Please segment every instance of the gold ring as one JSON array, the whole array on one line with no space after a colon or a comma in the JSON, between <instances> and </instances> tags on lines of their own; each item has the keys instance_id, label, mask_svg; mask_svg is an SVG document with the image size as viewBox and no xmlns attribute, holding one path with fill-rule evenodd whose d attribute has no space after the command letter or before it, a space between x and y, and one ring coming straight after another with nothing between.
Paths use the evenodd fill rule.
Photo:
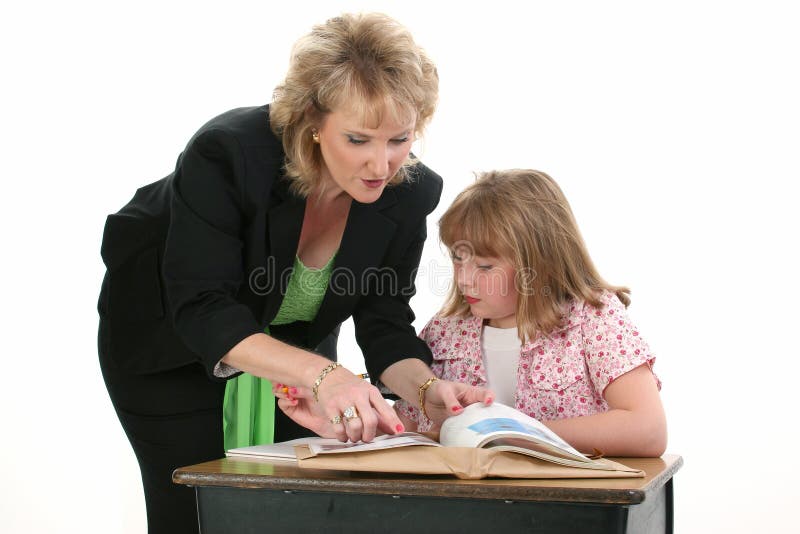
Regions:
<instances>
[{"instance_id":1,"label":"gold ring","mask_svg":"<svg viewBox=\"0 0 800 534\"><path fill-rule=\"evenodd\" d=\"M349 421L350 420L354 419L359 418L359 416L355 407L356 406L350 406L345 409L343 413L344 419Z\"/></svg>"},{"instance_id":2,"label":"gold ring","mask_svg":"<svg viewBox=\"0 0 800 534\"><path fill-rule=\"evenodd\" d=\"M342 417L339 415L337 415L330 419L330 421L333 425L340 424L342 421Z\"/></svg>"}]
</instances>

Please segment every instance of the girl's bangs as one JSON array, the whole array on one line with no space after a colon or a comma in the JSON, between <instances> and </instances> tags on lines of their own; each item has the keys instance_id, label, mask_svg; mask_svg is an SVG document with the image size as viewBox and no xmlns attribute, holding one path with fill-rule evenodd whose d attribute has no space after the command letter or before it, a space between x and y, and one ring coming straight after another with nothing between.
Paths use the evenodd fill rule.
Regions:
<instances>
[{"instance_id":1,"label":"girl's bangs","mask_svg":"<svg viewBox=\"0 0 800 534\"><path fill-rule=\"evenodd\" d=\"M500 230L500 224L493 224L498 214L493 214L484 206L473 203L464 202L454 206L443 217L440 223L440 238L443 244L452 252L460 251L459 258L464 253L471 255L485 257L513 257L506 245L506 236Z\"/></svg>"}]
</instances>

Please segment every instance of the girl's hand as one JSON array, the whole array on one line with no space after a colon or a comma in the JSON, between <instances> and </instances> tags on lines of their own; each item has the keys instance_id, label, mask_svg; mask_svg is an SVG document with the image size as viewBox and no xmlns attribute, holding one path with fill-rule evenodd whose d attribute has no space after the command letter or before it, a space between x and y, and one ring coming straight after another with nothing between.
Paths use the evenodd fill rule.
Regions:
<instances>
[{"instance_id":1,"label":"girl's hand","mask_svg":"<svg viewBox=\"0 0 800 534\"><path fill-rule=\"evenodd\" d=\"M464 383L441 380L437 380L430 385L425 394L425 411L434 424L434 428L438 428L448 417L462 413L464 407L477 402L481 402L486 406L491 405L495 396L493 392L486 388L472 386Z\"/></svg>"}]
</instances>

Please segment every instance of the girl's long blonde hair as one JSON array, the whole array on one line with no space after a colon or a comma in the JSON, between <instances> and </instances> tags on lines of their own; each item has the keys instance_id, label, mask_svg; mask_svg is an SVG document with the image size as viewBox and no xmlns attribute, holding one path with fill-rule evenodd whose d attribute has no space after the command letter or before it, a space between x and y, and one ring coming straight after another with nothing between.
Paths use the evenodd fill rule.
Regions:
<instances>
[{"instance_id":1,"label":"girl's long blonde hair","mask_svg":"<svg viewBox=\"0 0 800 534\"><path fill-rule=\"evenodd\" d=\"M610 285L598 273L590 257L568 202L560 188L549 175L536 170L514 169L483 173L458 196L439 221L441 242L452 251L458 249L458 255L468 254L502 258L510 262L516 270L514 285L518 293L516 316L518 330L523 341L533 339L540 334L548 334L561 324L565 305L570 299L582 300L601 309L600 291L612 291L626 306L630 303L629 288ZM470 309L454 282L441 313L445 316L467 316Z\"/></svg>"}]
</instances>

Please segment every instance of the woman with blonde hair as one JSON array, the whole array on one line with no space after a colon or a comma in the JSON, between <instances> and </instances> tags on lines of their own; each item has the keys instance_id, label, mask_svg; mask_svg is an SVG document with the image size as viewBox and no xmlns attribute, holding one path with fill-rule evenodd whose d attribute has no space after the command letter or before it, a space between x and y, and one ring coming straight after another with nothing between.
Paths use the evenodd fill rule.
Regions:
<instances>
[{"instance_id":1,"label":"woman with blonde hair","mask_svg":"<svg viewBox=\"0 0 800 534\"><path fill-rule=\"evenodd\" d=\"M627 314L629 289L609 284L599 275L587 251L568 202L555 181L544 173L532 170L488 171L459 195L440 220L440 240L451 251L455 279L443 309L425 327L420 335L431 349L434 361L432 368L437 377L492 389L495 399L540 420L579 450L618 456L661 456L666 446L666 422L659 394L660 383L651 370L656 359ZM401 400L394 404L407 428L427 430L439 423L428 419L414 403Z\"/></svg>"},{"instance_id":2,"label":"woman with blonde hair","mask_svg":"<svg viewBox=\"0 0 800 534\"><path fill-rule=\"evenodd\" d=\"M176 467L222 457L226 448L290 439L309 433L275 410L270 384L286 384L287 393L308 396L317 415L328 420L333 433L343 440L371 440L378 431L394 433L404 428L377 388L378 384L414 404L425 384L430 416L439 421L486 396L486 391L451 381L429 386L431 351L415 334L409 301L426 233L426 216L438 205L442 179L411 156L410 146L431 119L437 99L438 79L435 67L405 28L383 14L342 15L315 27L295 45L286 79L276 90L271 105L231 110L209 121L190 140L171 175L141 189L125 207L107 219L101 252L107 269L100 296L99 348L101 367L110 396L141 467L150 532L197 532L196 509L192 490L171 484L171 473ZM336 338L340 323L351 316L373 385L336 363Z\"/></svg>"}]
</instances>

